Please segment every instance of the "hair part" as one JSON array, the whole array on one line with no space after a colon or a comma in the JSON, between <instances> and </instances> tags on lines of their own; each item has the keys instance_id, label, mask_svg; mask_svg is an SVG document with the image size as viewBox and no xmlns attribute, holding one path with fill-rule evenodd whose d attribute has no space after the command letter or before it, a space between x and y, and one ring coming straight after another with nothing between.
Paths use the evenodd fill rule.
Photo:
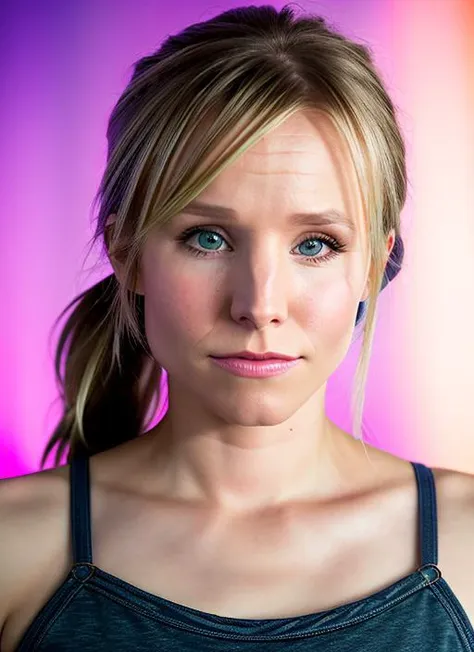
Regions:
<instances>
[{"instance_id":1,"label":"hair part","mask_svg":"<svg viewBox=\"0 0 474 652\"><path fill-rule=\"evenodd\" d=\"M68 463L75 454L94 454L139 436L148 427L147 418L159 401L161 369L153 359L146 340L143 313L143 297L135 292L141 252L151 230L166 224L209 185L218 174L267 133L297 111L308 109L326 114L347 144L357 177L367 223L370 255L369 295L351 405L354 435L362 440L362 417L366 382L376 322L377 302L387 262L387 237L392 230L401 242L400 217L407 190L405 149L393 105L376 70L369 49L330 28L324 18L311 15L296 17L290 4L279 11L272 6L249 6L232 9L168 37L156 52L137 61L129 83L111 113L107 130L108 150L106 167L93 205L99 207L92 245L100 241L104 255L120 261L124 270L120 284L113 273L75 298L59 316L74 308L61 333L55 356L55 371L65 410L43 453L42 466L56 444L56 465L68 446ZM118 216L113 226L105 226L110 214Z\"/></svg>"}]
</instances>

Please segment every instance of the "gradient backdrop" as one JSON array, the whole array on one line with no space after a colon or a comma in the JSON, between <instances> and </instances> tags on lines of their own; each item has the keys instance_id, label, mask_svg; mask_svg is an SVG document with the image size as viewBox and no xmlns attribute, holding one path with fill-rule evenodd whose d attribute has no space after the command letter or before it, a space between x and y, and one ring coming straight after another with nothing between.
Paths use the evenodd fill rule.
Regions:
<instances>
[{"instance_id":1,"label":"gradient backdrop","mask_svg":"<svg viewBox=\"0 0 474 652\"><path fill-rule=\"evenodd\" d=\"M244 2L189 0L174 3L157 0L45 0L41 1L2 0L0 10L1 151L0 156L0 280L1 286L0 355L0 478L38 471L41 452L60 414L52 364L58 331L50 332L55 318L75 295L112 271L107 264L85 253L92 231L91 203L105 163L107 118L131 74L133 61L155 49L166 35ZM397 107L408 147L409 197L401 219L407 254L404 269L381 295L379 318L367 391L364 438L372 444L412 461L474 473L474 434L471 415L474 399L474 118L474 3L470 0L298 0L301 9L323 15L350 37L369 44ZM328 383L327 413L342 427L350 431L349 394L360 344L355 344L347 358Z\"/></svg>"}]
</instances>

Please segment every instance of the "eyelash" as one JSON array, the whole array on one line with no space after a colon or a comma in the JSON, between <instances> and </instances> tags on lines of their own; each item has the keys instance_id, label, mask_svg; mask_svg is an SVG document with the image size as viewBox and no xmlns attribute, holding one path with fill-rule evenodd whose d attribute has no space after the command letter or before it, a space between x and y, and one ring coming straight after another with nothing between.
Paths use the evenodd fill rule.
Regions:
<instances>
[{"instance_id":1,"label":"eyelash","mask_svg":"<svg viewBox=\"0 0 474 652\"><path fill-rule=\"evenodd\" d=\"M323 242L330 248L330 252L324 256L316 257L306 257L311 264L319 265L327 262L346 250L346 246L337 240L327 235L314 233L307 236L298 244L301 244L309 240L318 240ZM187 244L187 241L194 235L198 233L205 232L214 233L225 240L224 236L214 229L202 227L190 227L183 232L177 239L188 251L197 257L206 256L212 253L220 253L215 251L206 252L199 250L194 247Z\"/></svg>"}]
</instances>

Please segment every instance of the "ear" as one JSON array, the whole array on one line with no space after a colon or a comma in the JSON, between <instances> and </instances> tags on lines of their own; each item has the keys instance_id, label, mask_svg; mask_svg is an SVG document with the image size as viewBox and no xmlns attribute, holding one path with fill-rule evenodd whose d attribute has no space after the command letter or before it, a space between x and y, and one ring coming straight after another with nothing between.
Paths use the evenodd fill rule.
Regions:
<instances>
[{"instance_id":1,"label":"ear","mask_svg":"<svg viewBox=\"0 0 474 652\"><path fill-rule=\"evenodd\" d=\"M387 262L389 258L394 246L396 237L395 235L395 231L396 230L392 229L389 234L388 238L387 239Z\"/></svg>"},{"instance_id":2,"label":"ear","mask_svg":"<svg viewBox=\"0 0 474 652\"><path fill-rule=\"evenodd\" d=\"M394 229L392 229L389 234L387 238L387 243L386 256L385 260L387 264L389 258L395 243L395 238L396 238ZM363 294L360 301L366 301L369 296L370 288L369 290L370 275L369 275L365 286Z\"/></svg>"},{"instance_id":3,"label":"ear","mask_svg":"<svg viewBox=\"0 0 474 652\"><path fill-rule=\"evenodd\" d=\"M109 259L117 279L121 285L124 281L124 268L123 263L113 256L109 255ZM109 252L109 245L112 231L117 218L117 214L110 214L106 221L105 226L104 237L107 249ZM132 290L137 294L144 294L141 288L140 278L137 281L137 286Z\"/></svg>"},{"instance_id":4,"label":"ear","mask_svg":"<svg viewBox=\"0 0 474 652\"><path fill-rule=\"evenodd\" d=\"M117 214L110 214L106 221L104 229L104 238L107 250L109 254L109 259L114 271L118 281L121 282L123 269L121 264L116 257L110 255L110 243L112 234L117 217Z\"/></svg>"}]
</instances>

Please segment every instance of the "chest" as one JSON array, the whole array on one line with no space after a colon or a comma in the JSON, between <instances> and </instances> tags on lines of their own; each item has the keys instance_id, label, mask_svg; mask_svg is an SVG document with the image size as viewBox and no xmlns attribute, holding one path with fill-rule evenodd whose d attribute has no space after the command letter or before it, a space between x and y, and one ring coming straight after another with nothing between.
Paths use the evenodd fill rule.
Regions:
<instances>
[{"instance_id":1,"label":"chest","mask_svg":"<svg viewBox=\"0 0 474 652\"><path fill-rule=\"evenodd\" d=\"M414 571L420 564L418 552L416 494L389 495L382 510L376 498L361 500L359 504L304 507L292 511L276 510L249 517L214 514L195 509L178 512L164 503L151 511L121 500L120 518L110 509L96 520L94 527L94 563L102 569L150 593L206 612L237 618L283 618L330 609L365 597L382 589Z\"/></svg>"},{"instance_id":2,"label":"chest","mask_svg":"<svg viewBox=\"0 0 474 652\"><path fill-rule=\"evenodd\" d=\"M96 534L93 544L95 565L145 591L208 613L237 618L283 618L324 611L370 596L412 573L421 566L418 493L415 483L380 493L368 494L339 504L309 505L292 510L271 510L248 518L211 513L197 509L179 511L165 503L151 509L121 499L111 510L112 503L97 501L93 529ZM466 504L457 474L435 469L437 508L438 567L470 620L474 625L474 572L471 561L474 538L474 518L466 518Z\"/></svg>"},{"instance_id":3,"label":"chest","mask_svg":"<svg viewBox=\"0 0 474 652\"><path fill-rule=\"evenodd\" d=\"M197 509L178 510L167 503L150 505L122 496L93 495L91 517L93 561L101 569L147 592L202 611L235 618L283 618L323 611L370 596L416 570L421 565L416 487L382 496L372 496L352 503L291 511L270 511L252 518L213 514ZM444 491L442 482L437 480L439 555L438 566L470 620L474 623L473 571L470 559L474 532L470 521L463 518L461 503ZM63 517L58 520L54 539L62 543L52 551L50 564L43 564L21 607L8 620L2 636L2 651L12 652L28 625L64 579L72 563L66 499Z\"/></svg>"}]
</instances>

